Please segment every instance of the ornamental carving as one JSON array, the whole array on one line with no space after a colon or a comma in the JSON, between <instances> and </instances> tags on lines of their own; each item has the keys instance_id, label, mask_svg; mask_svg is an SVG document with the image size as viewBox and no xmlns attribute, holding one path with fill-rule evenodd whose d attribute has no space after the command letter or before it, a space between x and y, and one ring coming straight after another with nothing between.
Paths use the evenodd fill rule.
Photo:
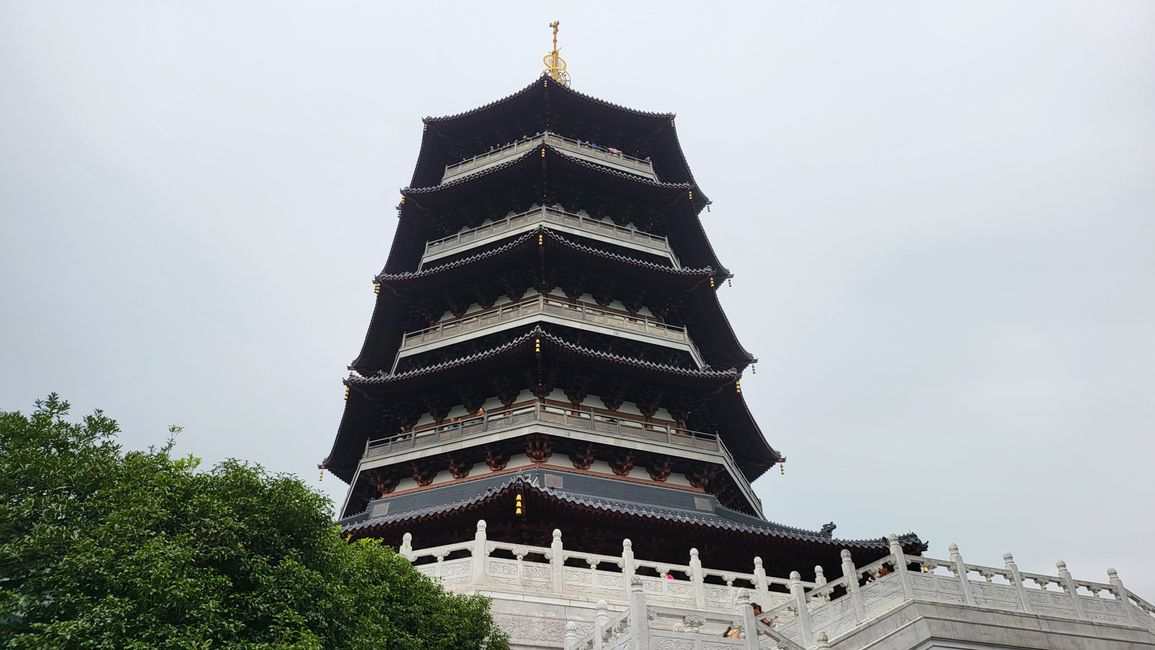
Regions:
<instances>
[{"instance_id":1,"label":"ornamental carving","mask_svg":"<svg viewBox=\"0 0 1155 650\"><path fill-rule=\"evenodd\" d=\"M380 496L384 496L394 491L399 483L400 476L393 474L386 474L378 472L369 475L368 479L372 485L376 488Z\"/></svg>"},{"instance_id":2,"label":"ornamental carving","mask_svg":"<svg viewBox=\"0 0 1155 650\"><path fill-rule=\"evenodd\" d=\"M569 457L575 468L585 470L591 467L595 459L594 451L592 445L588 445L583 449L579 449L569 454Z\"/></svg>"},{"instance_id":3,"label":"ornamental carving","mask_svg":"<svg viewBox=\"0 0 1155 650\"><path fill-rule=\"evenodd\" d=\"M650 464L647 468L647 470L652 480L660 482L665 482L672 472L672 466L668 458L662 458Z\"/></svg>"},{"instance_id":4,"label":"ornamental carving","mask_svg":"<svg viewBox=\"0 0 1155 650\"><path fill-rule=\"evenodd\" d=\"M611 468L615 475L624 476L629 474L634 465L634 461L632 455L628 453L621 453L611 464Z\"/></svg>"},{"instance_id":5,"label":"ornamental carving","mask_svg":"<svg viewBox=\"0 0 1155 650\"><path fill-rule=\"evenodd\" d=\"M526 442L526 455L535 463L544 463L551 457L552 453L550 442L548 437L540 434L534 434L527 437Z\"/></svg>"},{"instance_id":6,"label":"ornamental carving","mask_svg":"<svg viewBox=\"0 0 1155 650\"><path fill-rule=\"evenodd\" d=\"M487 446L484 447L485 461L491 471L504 470L510 458L510 455L507 450L500 448Z\"/></svg>"},{"instance_id":7,"label":"ornamental carving","mask_svg":"<svg viewBox=\"0 0 1155 650\"><path fill-rule=\"evenodd\" d=\"M692 486L696 488L702 489L706 488L711 481L716 477L719 471L717 467L710 466L697 469L687 473L685 476Z\"/></svg>"},{"instance_id":8,"label":"ornamental carving","mask_svg":"<svg viewBox=\"0 0 1155 650\"><path fill-rule=\"evenodd\" d=\"M471 470L474 465L474 461L466 461L453 456L448 457L448 468L452 475L456 479L462 479L468 476Z\"/></svg>"},{"instance_id":9,"label":"ornamental carving","mask_svg":"<svg viewBox=\"0 0 1155 650\"><path fill-rule=\"evenodd\" d=\"M427 486L431 484L435 478L438 472L437 467L428 461L421 463L413 463L411 467L412 473L412 477L419 486Z\"/></svg>"},{"instance_id":10,"label":"ornamental carving","mask_svg":"<svg viewBox=\"0 0 1155 650\"><path fill-rule=\"evenodd\" d=\"M554 646L564 639L565 620L523 615L511 615L494 613L493 619L509 636L515 643L539 646Z\"/></svg>"},{"instance_id":11,"label":"ornamental carving","mask_svg":"<svg viewBox=\"0 0 1155 650\"><path fill-rule=\"evenodd\" d=\"M624 401L621 395L621 387L617 387L612 394L601 396L601 401L606 408L612 411L616 411L620 408Z\"/></svg>"}]
</instances>

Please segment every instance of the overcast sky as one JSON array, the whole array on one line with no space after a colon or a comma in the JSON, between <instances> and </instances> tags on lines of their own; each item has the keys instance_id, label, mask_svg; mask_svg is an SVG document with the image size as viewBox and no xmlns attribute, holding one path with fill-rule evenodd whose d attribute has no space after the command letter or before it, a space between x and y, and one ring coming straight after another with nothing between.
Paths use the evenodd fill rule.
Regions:
<instances>
[{"instance_id":1,"label":"overcast sky","mask_svg":"<svg viewBox=\"0 0 1155 650\"><path fill-rule=\"evenodd\" d=\"M1077 578L1102 580L1113 565L1130 588L1155 601L1155 437L1155 5L1149 2L761 3L549 3L529 3L73 2L0 1L0 409L31 409L34 399L58 390L81 414L99 406L121 422L128 448L163 442L170 422L186 427L178 446L212 463L233 456L294 473L339 499L345 485L330 475L318 484L316 464L327 454L343 408L341 378L361 345L373 304L371 279L385 261L396 220L394 206L416 163L423 116L458 113L514 92L537 77L555 17L576 90L635 108L677 112L682 145L702 189L716 202L703 220L720 258L737 276L720 296L741 341L762 360L742 388L769 441L789 457L784 477L772 472L754 484L771 520L813 528L834 519L839 537L869 537L915 529L940 558L955 541L968 561L996 566L1012 550L1023 569L1054 573L1054 560L1066 559Z\"/></svg>"}]
</instances>

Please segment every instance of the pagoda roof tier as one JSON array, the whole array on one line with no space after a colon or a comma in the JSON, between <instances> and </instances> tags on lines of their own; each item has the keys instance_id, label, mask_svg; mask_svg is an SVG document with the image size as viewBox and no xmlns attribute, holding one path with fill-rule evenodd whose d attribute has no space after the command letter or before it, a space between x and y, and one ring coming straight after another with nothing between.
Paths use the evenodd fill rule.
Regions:
<instances>
[{"instance_id":1,"label":"pagoda roof tier","mask_svg":"<svg viewBox=\"0 0 1155 650\"><path fill-rule=\"evenodd\" d=\"M472 279L477 272L498 273L527 265L526 257L542 257L542 262L531 266L541 266L556 261L560 265L581 265L580 268L597 270L593 274L619 276L624 273L631 283L682 293L687 292L715 276L715 270L709 267L699 268L678 268L608 251L601 248L581 244L546 227L540 227L514 238L504 244L442 264L425 268L419 271L395 273L383 273L374 278L378 283L400 294L414 291L427 292L446 287L462 287L463 280Z\"/></svg>"},{"instance_id":2,"label":"pagoda roof tier","mask_svg":"<svg viewBox=\"0 0 1155 650\"><path fill-rule=\"evenodd\" d=\"M660 177L675 182L695 183L679 142L672 113L645 112L627 108L578 92L547 77L542 76L519 91L484 106L455 115L425 118L421 147L411 185L432 185L440 181L447 166L484 152L493 146L519 140L530 134L552 131L564 136L615 148L630 156L651 159L655 173Z\"/></svg>"},{"instance_id":3,"label":"pagoda roof tier","mask_svg":"<svg viewBox=\"0 0 1155 650\"><path fill-rule=\"evenodd\" d=\"M527 289L547 290L559 285L568 293L588 292L599 297L616 297L631 305L648 306L657 314L675 306L674 316L688 320L695 340L711 365L742 369L755 358L740 345L710 284L712 269L676 268L580 244L544 226L517 236L503 244L469 256L419 271L380 275L376 279L382 286L362 351L351 367L365 374L391 366L412 309L419 309L431 318L476 301L484 305L503 293L517 299Z\"/></svg>"},{"instance_id":4,"label":"pagoda roof tier","mask_svg":"<svg viewBox=\"0 0 1155 650\"><path fill-rule=\"evenodd\" d=\"M543 145L501 164L441 185L403 188L399 215L400 220L384 272L398 272L417 268L426 242L451 235L466 227L476 227L486 220L499 218L511 211L521 211L533 205L560 205L572 212L583 210L596 218L607 217L632 221L639 229L659 234L668 233L671 244L684 264L713 267L720 278L730 277L730 273L721 265L704 232L698 214L704 205L689 184L656 182L572 157L549 145Z\"/></svg>"},{"instance_id":5,"label":"pagoda roof tier","mask_svg":"<svg viewBox=\"0 0 1155 650\"><path fill-rule=\"evenodd\" d=\"M621 539L607 539L596 531L610 530L633 538L635 552L655 561L678 561L691 546L699 549L703 563L725 569L730 562L747 567L755 553L764 557L768 573L777 568L784 573L805 566L839 567L841 549L849 549L857 555L888 554L888 540L884 537L865 539L840 539L832 537L833 526L817 531L786 526L732 510L713 502L712 495L703 495L712 502L709 511L678 507L667 507L634 499L619 499L552 488L540 475L551 473L548 468L524 470L479 490L474 486L453 500L445 499L425 507L377 516L364 515L343 520L343 531L354 538L373 537L397 544L404 533L421 530L425 544L437 545L470 538L472 525L483 518L493 539L533 529L536 516L556 527L556 521L566 521L572 527L564 533L583 542L583 551L610 555L621 552ZM912 532L898 537L906 553L922 554L927 545ZM521 494L527 518L514 518L510 506L514 494ZM538 533L545 541L551 537L548 529ZM510 539L519 543L535 543L536 539Z\"/></svg>"},{"instance_id":6,"label":"pagoda roof tier","mask_svg":"<svg viewBox=\"0 0 1155 650\"><path fill-rule=\"evenodd\" d=\"M538 325L525 333L501 345L483 352L404 372L367 377L353 376L346 380L347 385L360 389L367 394L408 393L443 385L447 371L456 379L471 379L474 373L483 375L495 368L505 366L508 360L516 360L524 366L534 367L534 359L540 355L556 353L567 359L609 364L617 377L647 379L674 388L699 388L716 389L734 382L740 377L736 370L695 369L649 362L583 347L569 342Z\"/></svg>"},{"instance_id":7,"label":"pagoda roof tier","mask_svg":"<svg viewBox=\"0 0 1155 650\"><path fill-rule=\"evenodd\" d=\"M744 474L752 480L783 458L766 441L734 386L740 376L737 370L692 369L638 360L576 345L538 325L518 337L485 351L396 374L381 374L369 377L354 375L345 381L352 391L333 449L323 465L348 482L369 438L380 437L384 413L417 415L430 410L430 404L442 408L462 402L462 394L470 390L478 396L491 396L527 388L549 391L556 386L620 401L666 407L672 412L684 412L690 427L700 430L716 429L735 457Z\"/></svg>"}]
</instances>

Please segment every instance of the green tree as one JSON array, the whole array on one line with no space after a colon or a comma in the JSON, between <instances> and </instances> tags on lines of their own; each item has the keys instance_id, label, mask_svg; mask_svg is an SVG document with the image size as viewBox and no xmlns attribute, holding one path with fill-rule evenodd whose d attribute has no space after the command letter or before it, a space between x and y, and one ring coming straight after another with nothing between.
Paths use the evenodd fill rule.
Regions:
<instances>
[{"instance_id":1,"label":"green tree","mask_svg":"<svg viewBox=\"0 0 1155 650\"><path fill-rule=\"evenodd\" d=\"M39 402L31 415L0 411L0 645L11 648L352 648L507 648L509 643L493 623L487 599L451 594L420 574L391 549L373 541L346 542L332 523L331 503L292 476L270 474L258 466L230 460L202 472L195 457L173 458L172 444L142 452L123 452L115 439L119 426L99 411L74 423L66 419L70 406L54 394Z\"/></svg>"}]
</instances>

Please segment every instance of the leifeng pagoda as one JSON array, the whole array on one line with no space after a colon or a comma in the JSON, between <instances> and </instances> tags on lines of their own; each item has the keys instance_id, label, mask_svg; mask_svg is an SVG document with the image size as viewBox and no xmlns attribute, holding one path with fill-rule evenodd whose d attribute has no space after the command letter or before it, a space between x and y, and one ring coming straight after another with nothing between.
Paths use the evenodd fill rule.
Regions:
<instances>
[{"instance_id":1,"label":"leifeng pagoda","mask_svg":"<svg viewBox=\"0 0 1155 650\"><path fill-rule=\"evenodd\" d=\"M740 379L755 358L738 341L716 296L731 275L712 249L699 216L710 201L695 181L679 144L673 114L634 111L574 91L556 67L521 90L489 105L457 115L424 119L424 133L412 181L401 193L396 234L383 271L375 278L376 304L361 353L351 365L345 412L333 447L322 466L350 484L340 522L353 537L374 536L398 546L404 531L419 526L424 540L434 544L470 536L477 519L486 519L490 537L526 543L547 543L554 528L563 528L591 552L609 551L627 537L650 558L681 558L690 545L718 567L763 555L768 569L835 564L842 547L880 556L888 551L885 538L850 541L832 538L833 525L810 531L771 523L750 484L785 458L766 441L743 398ZM911 534L902 540L907 552L920 552L921 541Z\"/></svg>"},{"instance_id":2,"label":"leifeng pagoda","mask_svg":"<svg viewBox=\"0 0 1155 650\"><path fill-rule=\"evenodd\" d=\"M374 279L375 305L362 350L350 367L344 412L332 449L321 465L350 485L337 522L349 538L379 538L447 588L491 597L493 616L518 649L757 649L1155 647L1155 606L1126 589L1112 568L1105 583L1074 579L1061 561L1057 576L1022 572L1008 553L1001 567L967 564L954 544L947 559L934 559L914 533L850 541L833 538L833 523L812 531L771 522L773 504L762 504L750 485L786 458L767 441L747 406L740 379L756 360L738 341L717 298L731 275L712 249L700 217L710 201L695 181L679 144L673 115L629 109L574 91L556 45L557 23L542 77L504 99L458 115L427 119L413 177L401 194L396 232L383 269Z\"/></svg>"}]
</instances>

